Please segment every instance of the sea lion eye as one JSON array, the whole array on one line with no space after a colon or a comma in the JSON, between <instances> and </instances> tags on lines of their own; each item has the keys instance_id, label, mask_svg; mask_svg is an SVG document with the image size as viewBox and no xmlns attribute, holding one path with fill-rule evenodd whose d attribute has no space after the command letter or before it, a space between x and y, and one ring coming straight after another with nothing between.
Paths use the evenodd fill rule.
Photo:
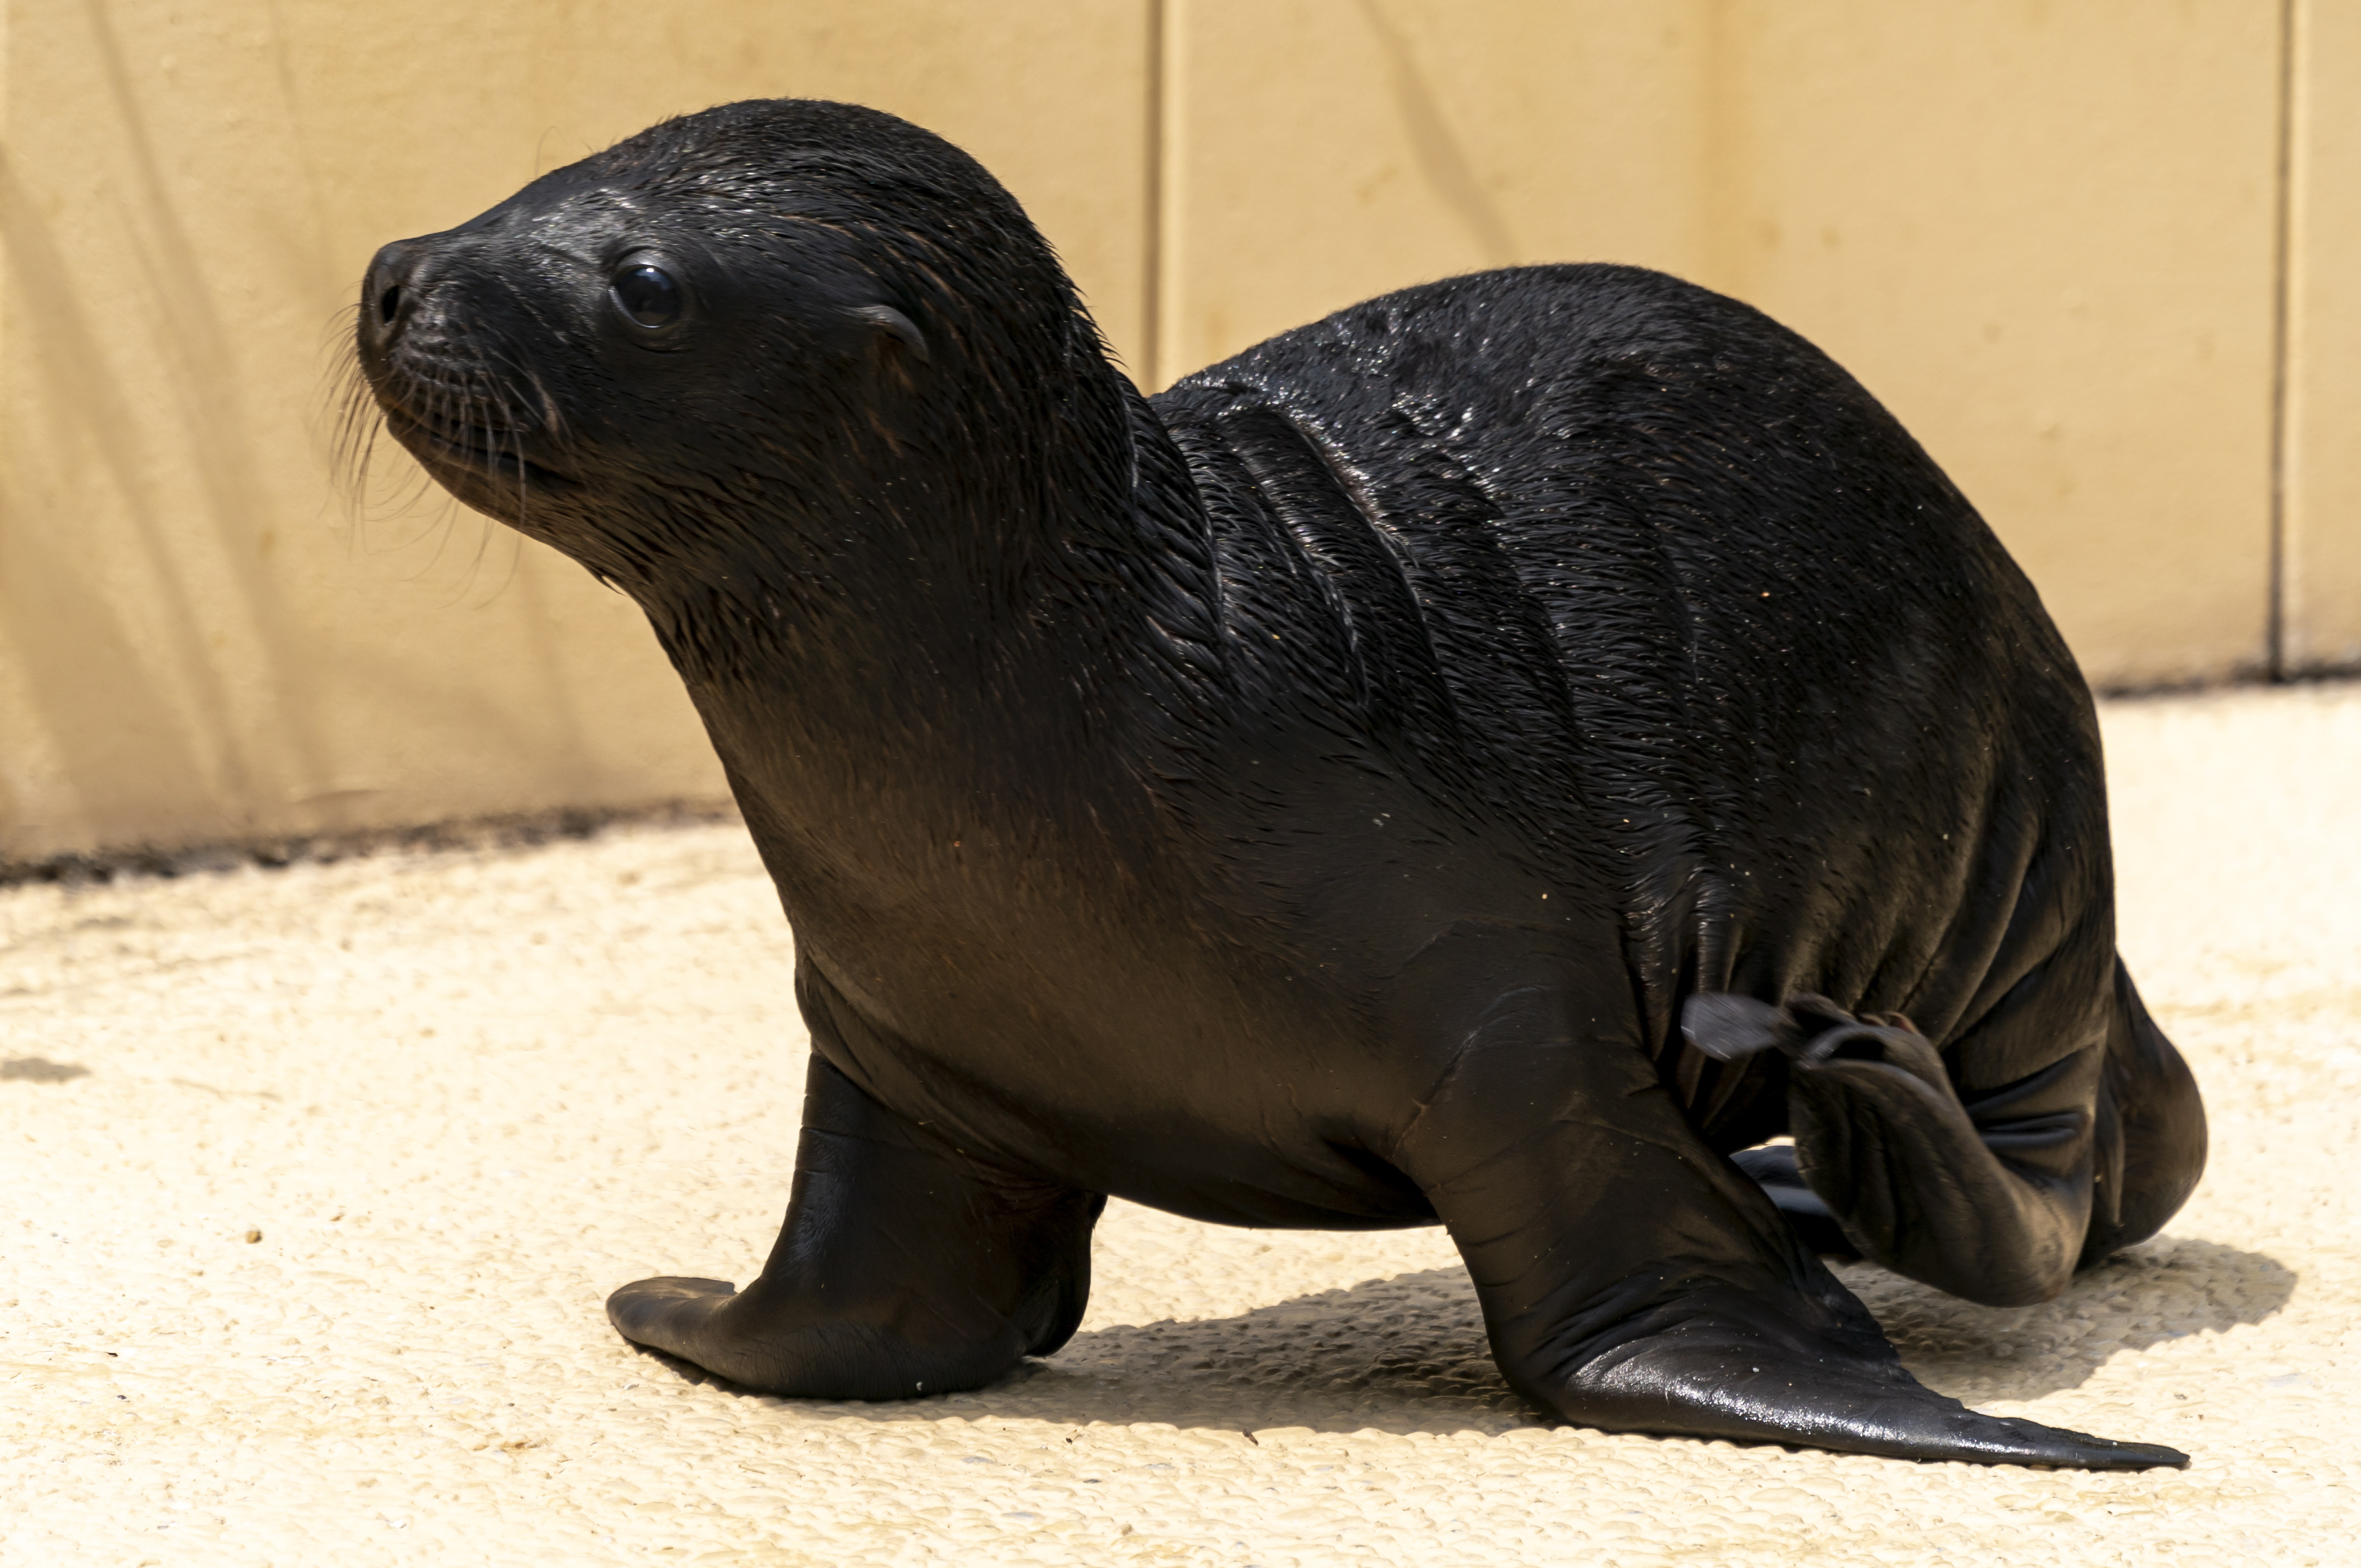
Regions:
<instances>
[{"instance_id":1,"label":"sea lion eye","mask_svg":"<svg viewBox=\"0 0 2361 1568\"><path fill-rule=\"evenodd\" d=\"M634 323L652 331L672 324L682 314L682 294L675 280L665 271L650 264L639 263L623 268L614 278L610 292L619 310Z\"/></svg>"}]
</instances>

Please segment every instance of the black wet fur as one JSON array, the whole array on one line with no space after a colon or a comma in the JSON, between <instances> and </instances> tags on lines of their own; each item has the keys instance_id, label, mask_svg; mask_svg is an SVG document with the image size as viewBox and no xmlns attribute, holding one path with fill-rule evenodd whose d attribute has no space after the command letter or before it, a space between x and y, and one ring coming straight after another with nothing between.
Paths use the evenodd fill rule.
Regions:
<instances>
[{"instance_id":1,"label":"black wet fur","mask_svg":"<svg viewBox=\"0 0 2361 1568\"><path fill-rule=\"evenodd\" d=\"M563 550L640 602L700 710L795 931L814 1056L793 1201L758 1281L646 1280L609 1302L620 1332L755 1388L879 1398L980 1385L1071 1334L1087 1296L1090 1229L1106 1193L1224 1223L1345 1228L1446 1223L1469 1264L1503 1372L1539 1408L1583 1424L1934 1458L2126 1468L2186 1463L2179 1453L1982 1416L1924 1389L1809 1246L1849 1249L1981 1301L2031 1302L2169 1218L2202 1168L2205 1126L2193 1082L2117 964L2099 741L2088 691L2033 591L1959 491L1869 394L1807 344L1751 309L1656 273L1609 265L1512 269L1409 289L1280 336L1145 400L1110 361L1049 247L986 172L938 137L873 110L787 100L737 104L655 126L446 233L386 247L364 285L358 353L389 427L460 499ZM1792 1130L1756 1183L1729 1157Z\"/></svg>"}]
</instances>

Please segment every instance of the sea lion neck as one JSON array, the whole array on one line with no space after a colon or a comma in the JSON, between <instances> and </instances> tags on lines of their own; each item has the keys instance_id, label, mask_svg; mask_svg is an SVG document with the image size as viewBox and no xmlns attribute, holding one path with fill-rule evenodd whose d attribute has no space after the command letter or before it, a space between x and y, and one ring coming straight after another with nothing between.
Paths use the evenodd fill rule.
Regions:
<instances>
[{"instance_id":1,"label":"sea lion neck","mask_svg":"<svg viewBox=\"0 0 2361 1568\"><path fill-rule=\"evenodd\" d=\"M1132 772L1152 741L1159 693L1191 676L1175 645L1211 648L1212 565L1202 501L1170 433L1123 375L1102 359L1100 419L1072 410L1060 426L1071 460L1029 476L1029 485L949 493L916 476L845 499L829 518L826 551L753 550L632 587L724 757L739 796L777 815L780 844L813 838L814 854L831 859L859 839L848 827L897 804L887 820L1074 822L1071 800L1087 795L1097 812L1146 805ZM923 491L937 504L922 511L895 492Z\"/></svg>"},{"instance_id":2,"label":"sea lion neck","mask_svg":"<svg viewBox=\"0 0 2361 1568\"><path fill-rule=\"evenodd\" d=\"M965 704L1016 683L1072 688L1077 672L1113 671L1163 624L1196 618L1194 579L1207 572L1202 503L1162 422L1125 378L1093 351L1095 363L1035 429L994 410L985 433L962 440L957 428L895 432L841 450L799 505L769 497L760 515L725 515L693 533L675 529L659 556L624 563L604 574L642 605L673 662L691 685L726 693L865 687L872 701L907 683L907 697Z\"/></svg>"}]
</instances>

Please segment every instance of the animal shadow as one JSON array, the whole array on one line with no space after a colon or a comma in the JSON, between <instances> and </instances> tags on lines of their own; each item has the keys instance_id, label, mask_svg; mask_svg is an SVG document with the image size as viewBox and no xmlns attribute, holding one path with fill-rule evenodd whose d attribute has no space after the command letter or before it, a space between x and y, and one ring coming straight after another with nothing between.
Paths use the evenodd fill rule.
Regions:
<instances>
[{"instance_id":1,"label":"animal shadow","mask_svg":"<svg viewBox=\"0 0 2361 1568\"><path fill-rule=\"evenodd\" d=\"M1297 1427L1340 1434L1372 1429L1396 1434L1497 1433L1545 1421L1510 1391L1490 1357L1475 1294L1464 1271L1451 1266L1364 1281L1224 1318L1118 1325L1081 1333L1050 1359L1026 1362L996 1383L972 1392L891 1404L788 1402L872 1420L1002 1417L1061 1424L1165 1422L1179 1428L1235 1431ZM2257 1322L2283 1308L2293 1291L2294 1273L2272 1258L2213 1242L2164 1237L2081 1275L2055 1302L2015 1310L1979 1307L1868 1265L1842 1265L1839 1275L1873 1310L1914 1372L1939 1391L1966 1401L2027 1400L2080 1385L2112 1356L2179 1338ZM667 1355L652 1355L690 1381L733 1387Z\"/></svg>"},{"instance_id":2,"label":"animal shadow","mask_svg":"<svg viewBox=\"0 0 2361 1568\"><path fill-rule=\"evenodd\" d=\"M1065 1425L1151 1423L1233 1431L1294 1426L1346 1433L1372 1427L1396 1432L1502 1431L1540 1421L1507 1387L1491 1360L1472 1288L1462 1270L1443 1267L1312 1294L1228 1318L1115 1326L1082 1332L1049 1360L1027 1360L994 1384L967 1393L880 1403L763 1399L815 1411L881 1421L1005 1417ZM691 1382L744 1393L737 1386L666 1354L642 1348L641 1354Z\"/></svg>"},{"instance_id":3,"label":"animal shadow","mask_svg":"<svg viewBox=\"0 0 2361 1568\"><path fill-rule=\"evenodd\" d=\"M1081 1334L1053 1359L1027 1364L996 1385L968 1397L991 1413L1058 1420L1104 1420L1244 1430L1298 1426L1323 1431L1495 1432L1541 1421L1505 1385L1490 1357L1473 1287L1459 1268L1439 1268L1313 1294L1228 1318L1115 1327ZM2295 1274L2273 1258L2210 1241L2168 1237L2129 1251L2078 1277L2055 1302L2013 1310L1977 1306L1871 1265L1845 1264L1838 1273L1876 1314L1912 1370L1937 1390L1970 1402L2029 1399L2079 1386L2111 1357L2175 1339L2257 1322L2282 1309L2292 1295Z\"/></svg>"},{"instance_id":4,"label":"animal shadow","mask_svg":"<svg viewBox=\"0 0 2361 1568\"><path fill-rule=\"evenodd\" d=\"M2294 1272L2270 1256L2206 1240L2167 1236L2128 1250L2077 1277L2057 1300L2019 1310L1980 1307L1868 1265L1840 1265L1839 1277L1872 1309L1912 1370L1932 1387L1964 1401L2027 1400L2079 1386L2114 1355L2202 1333L2218 1333L2269 1317L2288 1304L2297 1281Z\"/></svg>"}]
</instances>

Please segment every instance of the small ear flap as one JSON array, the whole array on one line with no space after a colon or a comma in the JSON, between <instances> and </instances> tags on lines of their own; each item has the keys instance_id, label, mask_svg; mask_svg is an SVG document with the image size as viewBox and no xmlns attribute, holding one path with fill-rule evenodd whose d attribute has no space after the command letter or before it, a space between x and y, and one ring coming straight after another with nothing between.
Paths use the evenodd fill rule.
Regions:
<instances>
[{"instance_id":1,"label":"small ear flap","mask_svg":"<svg viewBox=\"0 0 2361 1568\"><path fill-rule=\"evenodd\" d=\"M881 328L897 339L922 363L928 362L930 357L927 342L917 325L900 311L883 303L853 308L852 314Z\"/></svg>"}]
</instances>

